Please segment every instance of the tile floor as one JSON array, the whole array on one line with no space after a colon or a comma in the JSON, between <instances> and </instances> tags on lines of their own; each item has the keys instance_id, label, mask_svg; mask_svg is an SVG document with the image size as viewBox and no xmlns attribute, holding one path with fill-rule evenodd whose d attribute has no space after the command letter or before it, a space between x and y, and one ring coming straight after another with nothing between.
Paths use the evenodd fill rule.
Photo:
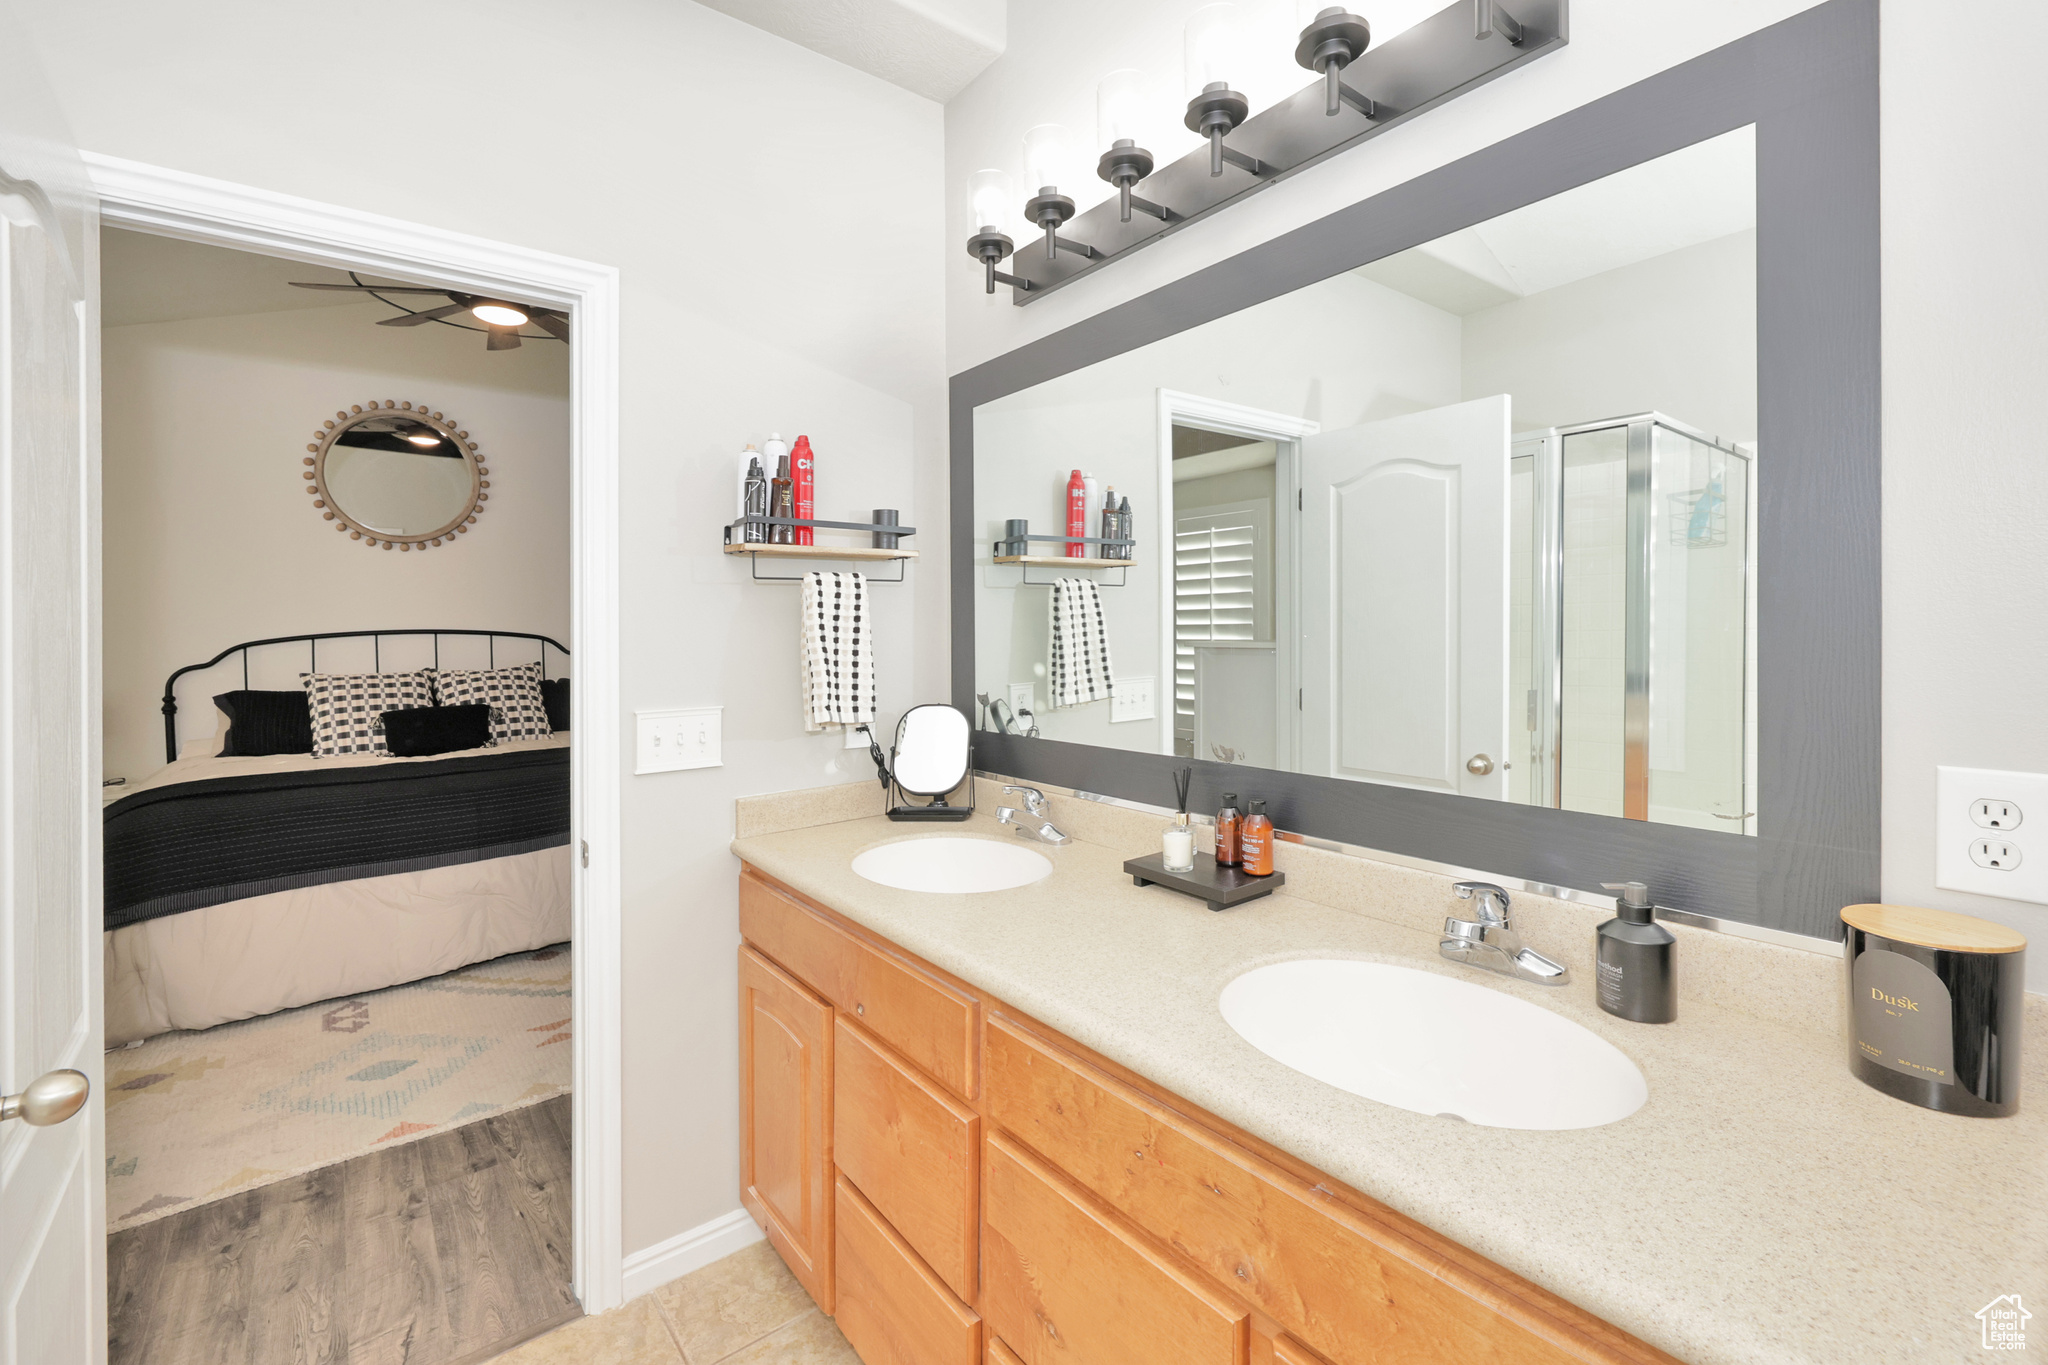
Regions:
<instances>
[{"instance_id":1,"label":"tile floor","mask_svg":"<svg viewBox=\"0 0 2048 1365\"><path fill-rule=\"evenodd\" d=\"M860 1365L858 1357L831 1320L823 1315L767 1242L759 1242L607 1314L579 1319L498 1356L491 1365L745 1365Z\"/></svg>"}]
</instances>

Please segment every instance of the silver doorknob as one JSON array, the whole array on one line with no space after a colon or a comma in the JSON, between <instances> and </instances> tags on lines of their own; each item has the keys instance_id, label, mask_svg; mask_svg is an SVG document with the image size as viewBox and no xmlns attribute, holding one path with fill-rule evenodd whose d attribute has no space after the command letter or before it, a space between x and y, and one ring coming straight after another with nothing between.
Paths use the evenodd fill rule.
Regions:
<instances>
[{"instance_id":1,"label":"silver doorknob","mask_svg":"<svg viewBox=\"0 0 2048 1365\"><path fill-rule=\"evenodd\" d=\"M21 1093L0 1098L0 1121L18 1118L32 1126L50 1126L69 1119L82 1108L89 1093L89 1079L82 1073L71 1068L46 1073L28 1084Z\"/></svg>"},{"instance_id":2,"label":"silver doorknob","mask_svg":"<svg viewBox=\"0 0 2048 1365\"><path fill-rule=\"evenodd\" d=\"M1474 776L1485 776L1491 773L1494 767L1493 760L1487 754L1481 753L1475 755L1468 759L1465 766L1467 771Z\"/></svg>"}]
</instances>

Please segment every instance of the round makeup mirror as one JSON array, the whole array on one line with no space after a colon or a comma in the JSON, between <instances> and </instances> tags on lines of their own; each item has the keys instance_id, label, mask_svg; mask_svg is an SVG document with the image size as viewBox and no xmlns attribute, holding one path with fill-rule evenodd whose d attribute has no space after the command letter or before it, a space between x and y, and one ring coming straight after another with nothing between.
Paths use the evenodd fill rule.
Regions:
<instances>
[{"instance_id":1,"label":"round makeup mirror","mask_svg":"<svg viewBox=\"0 0 2048 1365\"><path fill-rule=\"evenodd\" d=\"M947 704L924 704L907 710L899 721L893 764L897 785L908 794L931 797L945 796L959 786L968 773L971 728L965 715Z\"/></svg>"},{"instance_id":2,"label":"round makeup mirror","mask_svg":"<svg viewBox=\"0 0 2048 1365\"><path fill-rule=\"evenodd\" d=\"M422 550L449 543L475 525L489 497L489 480L476 443L454 421L423 406L386 400L337 412L308 444L303 477L324 519L364 544L389 550Z\"/></svg>"}]
</instances>

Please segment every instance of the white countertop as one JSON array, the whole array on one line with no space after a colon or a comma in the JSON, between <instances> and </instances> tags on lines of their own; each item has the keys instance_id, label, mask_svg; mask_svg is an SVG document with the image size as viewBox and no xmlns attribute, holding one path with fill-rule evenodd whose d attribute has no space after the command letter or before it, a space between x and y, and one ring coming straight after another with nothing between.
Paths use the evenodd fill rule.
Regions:
<instances>
[{"instance_id":1,"label":"white countertop","mask_svg":"<svg viewBox=\"0 0 2048 1365\"><path fill-rule=\"evenodd\" d=\"M1051 878L1023 889L963 896L894 891L856 877L847 864L862 849L909 837L1010 837L985 813L958 827L909 826L871 817L736 839L732 851L771 876L1178 1094L1674 1355L1700 1365L1979 1360L1978 1308L2014 1292L2034 1306L2048 1351L2048 1068L2040 997L2030 997L2021 1114L1997 1121L1936 1114L1879 1094L1851 1076L1839 1037L1685 999L1673 1025L1634 1025L1600 1013L1583 981L1563 989L1521 983L1442 962L1434 934L1290 895L1287 891L1219 914L1163 888L1136 888L1120 867L1127 854L1098 844L1032 845L1055 863ZM1634 1116L1603 1128L1550 1132L1485 1128L1392 1108L1319 1083L1257 1052L1225 1023L1216 1004L1224 984L1254 966L1309 955L1387 961L1489 985L1559 1012L1621 1048L1646 1074L1650 1099ZM1537 950L1564 955L1525 929Z\"/></svg>"}]
</instances>

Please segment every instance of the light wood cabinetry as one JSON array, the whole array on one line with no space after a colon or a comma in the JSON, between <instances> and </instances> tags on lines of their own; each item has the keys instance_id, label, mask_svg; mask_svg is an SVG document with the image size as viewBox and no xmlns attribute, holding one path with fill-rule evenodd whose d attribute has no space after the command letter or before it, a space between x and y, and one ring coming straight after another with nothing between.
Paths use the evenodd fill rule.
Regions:
<instances>
[{"instance_id":1,"label":"light wood cabinetry","mask_svg":"<svg viewBox=\"0 0 2048 1365\"><path fill-rule=\"evenodd\" d=\"M980 1365L982 1324L979 1316L960 1302L880 1213L842 1174L836 1184L836 1233L837 1319L841 1330L866 1365Z\"/></svg>"},{"instance_id":2,"label":"light wood cabinetry","mask_svg":"<svg viewBox=\"0 0 2048 1365\"><path fill-rule=\"evenodd\" d=\"M1153 1085L749 869L741 879L743 1172L746 1206L868 1365L1558 1365L1676 1365L1669 1356Z\"/></svg>"},{"instance_id":3,"label":"light wood cabinetry","mask_svg":"<svg viewBox=\"0 0 2048 1365\"><path fill-rule=\"evenodd\" d=\"M834 1054L835 1124L834 1159L839 1169L947 1285L963 1300L976 1294L980 1115L919 1073L843 1015L838 1020Z\"/></svg>"},{"instance_id":4,"label":"light wood cabinetry","mask_svg":"<svg viewBox=\"0 0 2048 1365\"><path fill-rule=\"evenodd\" d=\"M743 945L739 954L741 1069L741 1178L743 1202L801 1283L828 1313L832 1304L832 1212L830 1138L832 1015L830 1007L777 967Z\"/></svg>"}]
</instances>

